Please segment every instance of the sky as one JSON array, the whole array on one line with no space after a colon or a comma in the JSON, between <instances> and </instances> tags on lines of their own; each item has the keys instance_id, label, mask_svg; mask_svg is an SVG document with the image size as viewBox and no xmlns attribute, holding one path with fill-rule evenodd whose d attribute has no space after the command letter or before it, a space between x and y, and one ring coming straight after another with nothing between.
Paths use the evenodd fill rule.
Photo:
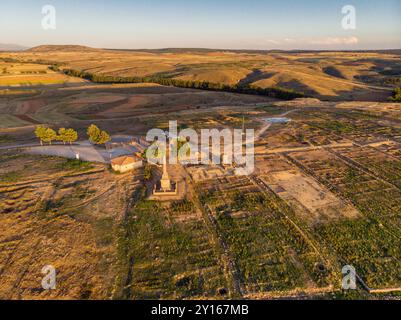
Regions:
<instances>
[{"instance_id":1,"label":"sky","mask_svg":"<svg viewBox=\"0 0 401 320\"><path fill-rule=\"evenodd\" d=\"M0 0L0 44L11 43L29 47L45 44L77 44L103 48L139 49L192 47L196 48L245 49L318 49L332 50L337 49L355 50L364 49L392 49L401 48L401 0L252 0L88 0ZM347 5L353 5L356 11L356 25L354 29L344 29L342 23L344 16L341 9ZM44 29L41 22L45 17L41 9L46 5L52 5L55 9L55 29Z\"/></svg>"}]
</instances>

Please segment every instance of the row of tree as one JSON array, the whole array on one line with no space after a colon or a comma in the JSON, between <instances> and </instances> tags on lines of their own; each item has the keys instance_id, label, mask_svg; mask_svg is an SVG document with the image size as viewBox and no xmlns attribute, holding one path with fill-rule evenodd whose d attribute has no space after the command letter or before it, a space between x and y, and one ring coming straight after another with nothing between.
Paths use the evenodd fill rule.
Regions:
<instances>
[{"instance_id":1,"label":"row of tree","mask_svg":"<svg viewBox=\"0 0 401 320\"><path fill-rule=\"evenodd\" d=\"M45 142L51 145L53 141L60 141L65 144L67 143L71 144L78 140L78 133L74 129L68 128L60 128L57 133L54 129L44 126L40 125L35 128L35 136L40 140L41 146ZM92 124L87 130L88 138L93 144L100 145L104 144L110 140L110 136L107 132L100 129L95 125Z\"/></svg>"},{"instance_id":2,"label":"row of tree","mask_svg":"<svg viewBox=\"0 0 401 320\"><path fill-rule=\"evenodd\" d=\"M392 78L388 78L384 80L384 84L387 85L400 85L401 83L401 77L390 77Z\"/></svg>"},{"instance_id":3,"label":"row of tree","mask_svg":"<svg viewBox=\"0 0 401 320\"><path fill-rule=\"evenodd\" d=\"M202 81L183 80L166 77L157 76L139 77L128 77L114 76L95 74L83 71L71 69L64 69L63 72L67 75L75 77L79 77L96 83L105 83L109 84L118 83L155 83L166 86L171 86L185 88L206 90L213 91L219 91L248 94L253 94L267 96L274 98L289 100L306 97L303 93L300 93L293 90L281 88L279 87L265 88L249 85L239 85L241 84L232 85Z\"/></svg>"},{"instance_id":4,"label":"row of tree","mask_svg":"<svg viewBox=\"0 0 401 320\"><path fill-rule=\"evenodd\" d=\"M40 142L42 146L44 141L45 142L50 144L54 141L61 141L65 144L67 143L71 144L76 141L77 141L78 137L78 133L73 129L60 128L56 134L56 131L51 128L43 126L37 126L35 130L35 134L36 136L40 141Z\"/></svg>"},{"instance_id":5,"label":"row of tree","mask_svg":"<svg viewBox=\"0 0 401 320\"><path fill-rule=\"evenodd\" d=\"M396 88L393 93L392 97L389 98L389 101L394 102L401 102L401 88Z\"/></svg>"},{"instance_id":6,"label":"row of tree","mask_svg":"<svg viewBox=\"0 0 401 320\"><path fill-rule=\"evenodd\" d=\"M274 98L286 100L290 100L307 97L304 93L298 92L293 90L280 87L263 88L247 84L240 84L232 85L202 81L181 80L159 75L144 77L131 77L111 76L91 73L83 71L71 69L63 69L62 71L67 75L82 78L97 83L105 83L109 84L118 83L155 83L166 86L171 86L183 88L207 90L212 91L220 91L236 93L260 95L267 96ZM26 61L21 61L17 59L9 58L0 58L0 61L8 62L33 63L49 65L49 69L58 72L63 64L58 62L42 60L36 60L30 59Z\"/></svg>"}]
</instances>

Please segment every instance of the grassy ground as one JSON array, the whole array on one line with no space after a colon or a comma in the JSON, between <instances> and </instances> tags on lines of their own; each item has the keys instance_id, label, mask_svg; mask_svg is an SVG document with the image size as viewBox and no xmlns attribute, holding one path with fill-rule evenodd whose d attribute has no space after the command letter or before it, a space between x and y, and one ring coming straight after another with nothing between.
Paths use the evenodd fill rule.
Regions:
<instances>
[{"instance_id":1,"label":"grassy ground","mask_svg":"<svg viewBox=\"0 0 401 320\"><path fill-rule=\"evenodd\" d=\"M0 135L0 144L4 143L8 143L14 141L14 138L9 135Z\"/></svg>"},{"instance_id":2,"label":"grassy ground","mask_svg":"<svg viewBox=\"0 0 401 320\"><path fill-rule=\"evenodd\" d=\"M210 298L219 296L218 292L219 288L227 288L227 283L224 272L205 224L200 216L194 215L185 217L187 207L180 210L171 210L156 202L148 201L141 201L135 205L126 223L127 235L121 239L120 249L124 250L124 255L127 259L127 277L123 280L128 287L122 294L123 298L140 299L181 299L199 297Z\"/></svg>"},{"instance_id":3,"label":"grassy ground","mask_svg":"<svg viewBox=\"0 0 401 320\"><path fill-rule=\"evenodd\" d=\"M261 148L257 159L267 159L263 151L285 146L310 147L312 150L281 152L277 155L329 190L341 200L351 203L360 214L355 217L341 216L334 219L328 216L313 224L303 217L311 212L284 199L286 190L262 188L253 177L219 176L194 183L198 192L189 192L186 201L167 203L147 201L141 192L141 173L115 175L102 165L58 158L26 155L13 151L0 153L0 298L136 299L257 298L298 297L303 294L313 298L318 291L321 298L351 299L373 297L361 291L350 293L341 292L341 268L346 264L352 264L369 287L378 288L400 286L400 199L401 155L399 110L391 104L377 104L364 111L353 107L326 105L313 108L292 107L295 111L288 115L294 121L272 126L258 144L267 148ZM173 108L167 117L178 117L180 125L194 126L241 127L243 116L247 127L257 126L259 118L277 115L289 110L289 106L274 106L262 104L253 107L236 106L178 111ZM9 108L31 114L39 109L60 111L80 99L110 98L109 93L79 95L73 88L52 98L51 94L27 100L1 101L2 110ZM156 113L156 105L137 107L154 113L131 119L101 119L101 128L130 133L156 126L165 127L167 116ZM50 294L40 289L41 267L51 262L56 266L60 275L60 290ZM20 142L14 130L4 129L0 137L1 144ZM267 169L280 171L281 165L274 158ZM337 147L330 144L341 141L354 142L350 147ZM365 144L384 140L388 144L369 146ZM126 95L129 89L118 88L118 94ZM74 123L85 135L81 123ZM311 147L329 145L317 151ZM27 129L26 134L31 139L33 133ZM49 120L57 121L55 112ZM266 169L256 162L258 170ZM172 100L167 109L178 100Z\"/></svg>"},{"instance_id":4,"label":"grassy ground","mask_svg":"<svg viewBox=\"0 0 401 320\"><path fill-rule=\"evenodd\" d=\"M28 86L43 85L62 84L72 82L72 78L62 74L53 71L49 69L47 65L30 63L18 63L0 62L0 86ZM74 82L82 82L82 80L78 79L74 79Z\"/></svg>"},{"instance_id":5,"label":"grassy ground","mask_svg":"<svg viewBox=\"0 0 401 320\"><path fill-rule=\"evenodd\" d=\"M137 182L127 175L116 177L110 174L100 165L90 167L84 164L72 164L65 160L53 157L39 157L20 154L2 153L0 157L1 162L0 173L0 299L108 299L112 296L117 262L116 244L118 223L124 211L127 198ZM41 271L45 265L53 265L57 271L57 289L50 292L42 289L41 284L42 276Z\"/></svg>"},{"instance_id":6,"label":"grassy ground","mask_svg":"<svg viewBox=\"0 0 401 320\"><path fill-rule=\"evenodd\" d=\"M4 114L0 115L0 128L5 128L20 127L28 125L29 123L16 117L12 115L7 114Z\"/></svg>"},{"instance_id":7,"label":"grassy ground","mask_svg":"<svg viewBox=\"0 0 401 320\"><path fill-rule=\"evenodd\" d=\"M324 258L315 249L308 239L301 233L286 219L286 215L293 216L291 209L281 200L272 193L250 192L243 189L241 192L235 191L235 184L244 188L244 181L234 179L229 182L225 181L223 191L217 192L209 191L214 185L209 182L199 186L199 190L205 190L209 185L209 190L202 194L202 202L211 208L217 223L217 231L226 243L239 271L243 294L261 294L269 292L288 291L300 288L309 289L329 286L332 280L331 266L325 265ZM252 184L247 187L252 189Z\"/></svg>"},{"instance_id":8,"label":"grassy ground","mask_svg":"<svg viewBox=\"0 0 401 320\"><path fill-rule=\"evenodd\" d=\"M349 221L344 221L327 225L319 225L315 226L314 232L320 240L337 253L342 263L353 265L362 278L366 281L367 285L374 288L393 287L399 286L400 282L399 272L401 257L398 248L400 244L400 229L401 225L398 216L398 204L401 197L401 191L396 187L391 186L348 164L334 159L332 155L325 154L324 158L320 155L326 162L317 162L309 160L313 153L307 156L303 155L301 161L308 169L313 171L319 181L328 186L332 186L335 180L335 191L341 196L350 200L363 215L360 219ZM330 170L333 174L327 175L327 163L331 163ZM300 160L299 155L296 159Z\"/></svg>"}]
</instances>

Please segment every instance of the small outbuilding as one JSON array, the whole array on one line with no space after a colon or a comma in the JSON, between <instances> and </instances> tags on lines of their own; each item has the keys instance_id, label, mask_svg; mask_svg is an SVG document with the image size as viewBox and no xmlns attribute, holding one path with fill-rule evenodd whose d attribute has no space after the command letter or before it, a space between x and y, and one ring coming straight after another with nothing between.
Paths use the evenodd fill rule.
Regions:
<instances>
[{"instance_id":1,"label":"small outbuilding","mask_svg":"<svg viewBox=\"0 0 401 320\"><path fill-rule=\"evenodd\" d=\"M111 160L111 165L113 170L117 172L123 173L128 172L134 170L143 166L143 162L142 159L136 156L122 156Z\"/></svg>"},{"instance_id":2,"label":"small outbuilding","mask_svg":"<svg viewBox=\"0 0 401 320\"><path fill-rule=\"evenodd\" d=\"M138 139L134 138L136 137L125 135L113 135L110 140L105 144L107 150L109 150L117 148L121 148L125 147L134 146Z\"/></svg>"}]
</instances>

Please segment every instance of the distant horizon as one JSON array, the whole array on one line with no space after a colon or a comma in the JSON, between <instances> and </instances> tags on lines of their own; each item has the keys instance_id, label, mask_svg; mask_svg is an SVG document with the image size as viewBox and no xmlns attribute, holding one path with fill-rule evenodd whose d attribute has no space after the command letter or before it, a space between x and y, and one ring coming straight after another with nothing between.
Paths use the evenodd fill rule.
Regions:
<instances>
[{"instance_id":1,"label":"distant horizon","mask_svg":"<svg viewBox=\"0 0 401 320\"><path fill-rule=\"evenodd\" d=\"M299 48L287 49L274 48L270 49L256 49L248 48L250 49L232 48L226 48L198 47L165 47L143 48L140 47L136 48L129 48L107 47L99 47L91 46L84 44L73 44L69 43L63 44L40 44L32 46L28 46L14 43L0 43L0 52L6 52L9 50L2 50L3 46L14 46L22 49L14 50L10 49L9 51L24 51L39 47L51 46L58 47L56 46L64 47L73 46L91 48L89 49L124 51L150 51L173 50L195 50L218 51L240 51L271 52L275 51L290 52L294 51L315 52L341 52L339 51L348 52L375 51L396 51L401 50L401 46L392 48L377 48L355 49L303 49Z\"/></svg>"}]
</instances>

